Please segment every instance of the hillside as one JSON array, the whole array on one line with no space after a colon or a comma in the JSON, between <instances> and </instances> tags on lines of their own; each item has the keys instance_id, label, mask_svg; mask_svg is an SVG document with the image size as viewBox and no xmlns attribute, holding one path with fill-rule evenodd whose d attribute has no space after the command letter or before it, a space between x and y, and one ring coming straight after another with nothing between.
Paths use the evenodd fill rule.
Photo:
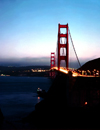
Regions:
<instances>
[{"instance_id":1,"label":"hillside","mask_svg":"<svg viewBox=\"0 0 100 130\"><path fill-rule=\"evenodd\" d=\"M100 58L98 58L87 62L80 68L78 69L83 70L90 70L91 71L95 69L100 71Z\"/></svg>"}]
</instances>

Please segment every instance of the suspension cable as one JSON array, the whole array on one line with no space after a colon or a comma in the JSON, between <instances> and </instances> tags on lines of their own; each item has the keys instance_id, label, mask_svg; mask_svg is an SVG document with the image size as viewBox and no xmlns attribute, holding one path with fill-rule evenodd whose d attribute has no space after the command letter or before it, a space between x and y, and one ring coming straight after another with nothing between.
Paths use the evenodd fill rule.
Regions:
<instances>
[{"instance_id":1,"label":"suspension cable","mask_svg":"<svg viewBox=\"0 0 100 130\"><path fill-rule=\"evenodd\" d=\"M70 31L69 29L69 33L72 44L76 57L80 67L81 67L81 65L78 57L74 46L73 42Z\"/></svg>"}]
</instances>

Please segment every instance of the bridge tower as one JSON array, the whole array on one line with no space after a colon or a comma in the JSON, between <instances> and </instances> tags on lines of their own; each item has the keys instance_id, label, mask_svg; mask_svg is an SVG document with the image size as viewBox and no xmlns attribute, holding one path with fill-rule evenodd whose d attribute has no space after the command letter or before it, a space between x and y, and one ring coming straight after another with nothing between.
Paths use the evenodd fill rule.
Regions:
<instances>
[{"instance_id":1,"label":"bridge tower","mask_svg":"<svg viewBox=\"0 0 100 130\"><path fill-rule=\"evenodd\" d=\"M58 71L60 68L60 62L61 60L65 60L66 64L66 69L68 69L68 65L69 59L68 60L69 49L68 36L68 25L69 24L65 25L58 24ZM61 56L60 54L60 50L61 48L65 48L66 50L66 55L65 56ZM66 34L60 33L60 29L62 28L65 28L66 30ZM61 44L60 41L61 41L60 38L65 38L66 42L65 44Z\"/></svg>"},{"instance_id":2,"label":"bridge tower","mask_svg":"<svg viewBox=\"0 0 100 130\"><path fill-rule=\"evenodd\" d=\"M50 69L53 67L55 67L55 53L53 52L51 52L51 63L50 61L51 66Z\"/></svg>"},{"instance_id":3,"label":"bridge tower","mask_svg":"<svg viewBox=\"0 0 100 130\"><path fill-rule=\"evenodd\" d=\"M55 67L55 53L53 52L51 52L51 60L50 65L50 69L53 67ZM52 78L56 75L55 74L54 70L51 70L50 75Z\"/></svg>"}]
</instances>

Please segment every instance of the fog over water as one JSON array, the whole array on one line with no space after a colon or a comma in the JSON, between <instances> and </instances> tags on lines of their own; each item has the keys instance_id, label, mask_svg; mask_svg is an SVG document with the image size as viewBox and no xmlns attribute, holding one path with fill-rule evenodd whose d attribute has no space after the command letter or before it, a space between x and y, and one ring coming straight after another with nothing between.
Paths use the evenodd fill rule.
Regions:
<instances>
[{"instance_id":1,"label":"fog over water","mask_svg":"<svg viewBox=\"0 0 100 130\"><path fill-rule=\"evenodd\" d=\"M40 66L50 66L50 57L43 57L37 58L39 57L34 58L26 57L24 58L0 58L0 66L14 66L18 67L21 66L35 66L33 65ZM70 60L69 58L69 67L74 68L79 68L79 65L77 60ZM84 64L88 61L93 59L92 58L84 59L81 58L79 59L82 66ZM65 61L61 61L61 66L65 66Z\"/></svg>"}]
</instances>

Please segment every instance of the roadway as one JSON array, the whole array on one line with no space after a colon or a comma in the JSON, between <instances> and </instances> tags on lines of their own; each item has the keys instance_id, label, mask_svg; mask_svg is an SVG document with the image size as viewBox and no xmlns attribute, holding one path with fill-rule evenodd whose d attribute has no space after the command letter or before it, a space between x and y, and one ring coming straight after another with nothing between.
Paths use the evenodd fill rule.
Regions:
<instances>
[{"instance_id":1,"label":"roadway","mask_svg":"<svg viewBox=\"0 0 100 130\"><path fill-rule=\"evenodd\" d=\"M69 70L70 71L72 72L72 76L75 77L96 77L93 75L83 75L77 72L74 71L76 70L71 70L71 68L69 69L65 69L67 68L60 67L60 69L58 70L58 67L54 67L50 69L52 70L56 70L64 73L67 74L68 74Z\"/></svg>"}]
</instances>

